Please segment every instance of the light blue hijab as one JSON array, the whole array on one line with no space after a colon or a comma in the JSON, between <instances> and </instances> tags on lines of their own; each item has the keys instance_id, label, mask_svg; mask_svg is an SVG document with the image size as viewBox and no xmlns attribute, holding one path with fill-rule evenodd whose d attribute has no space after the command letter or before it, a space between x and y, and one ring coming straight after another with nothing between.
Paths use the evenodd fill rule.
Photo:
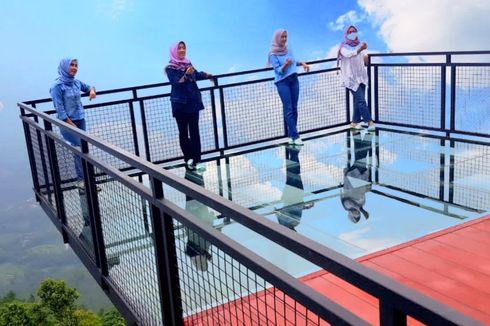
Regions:
<instances>
[{"instance_id":1,"label":"light blue hijab","mask_svg":"<svg viewBox=\"0 0 490 326\"><path fill-rule=\"evenodd\" d=\"M70 86L72 85L75 79L74 77L69 74L70 65L72 61L76 60L78 59L67 58L63 58L60 62L58 67L58 71L59 75L58 80L62 82L61 83L65 85Z\"/></svg>"}]
</instances>

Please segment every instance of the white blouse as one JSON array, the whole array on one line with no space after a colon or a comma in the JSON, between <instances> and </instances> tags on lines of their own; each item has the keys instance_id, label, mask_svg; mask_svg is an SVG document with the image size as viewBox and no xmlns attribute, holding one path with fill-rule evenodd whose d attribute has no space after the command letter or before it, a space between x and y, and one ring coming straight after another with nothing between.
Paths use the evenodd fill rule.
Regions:
<instances>
[{"instance_id":1,"label":"white blouse","mask_svg":"<svg viewBox=\"0 0 490 326\"><path fill-rule=\"evenodd\" d=\"M364 62L364 57L363 50L361 53L357 54L358 47L351 47L345 46L340 50L341 58L340 62L341 68L341 73L342 85L356 92L358 88L361 83L367 85L368 83L368 77Z\"/></svg>"}]
</instances>

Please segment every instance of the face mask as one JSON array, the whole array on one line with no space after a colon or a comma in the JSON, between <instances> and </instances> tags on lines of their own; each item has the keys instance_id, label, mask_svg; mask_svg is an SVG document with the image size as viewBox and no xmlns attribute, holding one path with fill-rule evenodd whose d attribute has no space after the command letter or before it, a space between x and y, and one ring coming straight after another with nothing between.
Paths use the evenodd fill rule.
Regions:
<instances>
[{"instance_id":1,"label":"face mask","mask_svg":"<svg viewBox=\"0 0 490 326\"><path fill-rule=\"evenodd\" d=\"M351 33L347 35L347 39L351 40L355 40L358 36L357 32L352 32L354 33Z\"/></svg>"}]
</instances>

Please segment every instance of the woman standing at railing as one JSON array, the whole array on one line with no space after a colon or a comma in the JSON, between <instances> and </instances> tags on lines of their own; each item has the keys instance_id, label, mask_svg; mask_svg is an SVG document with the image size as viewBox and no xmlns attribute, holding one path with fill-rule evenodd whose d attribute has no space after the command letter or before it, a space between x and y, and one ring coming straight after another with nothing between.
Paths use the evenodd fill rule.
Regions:
<instances>
[{"instance_id":1,"label":"woman standing at railing","mask_svg":"<svg viewBox=\"0 0 490 326\"><path fill-rule=\"evenodd\" d=\"M268 64L274 68L275 74L275 84L282 102L284 119L287 127L287 134L289 138L288 144L302 146L303 142L299 136L297 129L298 112L297 107L299 95L299 84L297 76L297 66L301 65L306 73L310 70L306 63L298 61L294 58L293 52L287 48L287 39L288 35L286 30L282 29L277 29L273 35L271 49L268 58Z\"/></svg>"},{"instance_id":2,"label":"woman standing at railing","mask_svg":"<svg viewBox=\"0 0 490 326\"><path fill-rule=\"evenodd\" d=\"M81 102L81 92L89 93L89 100L95 99L96 95L95 88L88 85L76 79L75 76L78 70L78 63L77 59L65 58L60 61L58 68L59 77L55 81L54 85L51 87L50 92L54 106L56 110L58 119L62 120L74 127L81 129L85 131L86 127L84 108ZM80 189L84 190L83 171L80 156L75 155L75 169L77 181L76 186ZM66 130L61 129L61 134L65 140L69 142L71 145L80 147L81 143L80 138Z\"/></svg>"},{"instance_id":3,"label":"woman standing at railing","mask_svg":"<svg viewBox=\"0 0 490 326\"><path fill-rule=\"evenodd\" d=\"M351 25L344 31L344 41L340 44L337 57L337 65L340 61L342 83L353 95L354 107L351 127L355 129L363 129L360 125L361 119L368 124L368 130L374 130L374 123L371 117L370 111L367 105L365 97L365 91L368 80L368 76L365 67L367 57L363 54L363 50L367 49L367 44L359 41L357 28Z\"/></svg>"},{"instance_id":4,"label":"woman standing at railing","mask_svg":"<svg viewBox=\"0 0 490 326\"><path fill-rule=\"evenodd\" d=\"M200 72L195 70L191 63L186 57L186 45L182 40L170 47L170 60L165 70L171 85L171 95L170 99L172 107L172 113L178 125L180 146L183 153L186 166L186 169L204 171L206 166L199 164L201 157L201 146L199 128L199 111L205 109L202 101L201 94L196 82L198 80L209 79L213 76L205 72Z\"/></svg>"}]
</instances>

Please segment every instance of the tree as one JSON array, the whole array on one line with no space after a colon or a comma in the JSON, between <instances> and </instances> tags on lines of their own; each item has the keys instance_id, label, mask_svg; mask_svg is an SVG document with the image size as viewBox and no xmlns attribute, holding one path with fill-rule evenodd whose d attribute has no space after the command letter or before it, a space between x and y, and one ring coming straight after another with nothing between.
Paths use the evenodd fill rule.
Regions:
<instances>
[{"instance_id":1,"label":"tree","mask_svg":"<svg viewBox=\"0 0 490 326\"><path fill-rule=\"evenodd\" d=\"M41 305L45 307L51 311L56 319L63 325L77 325L77 318L74 313L76 308L75 301L80 296L78 291L72 288L67 287L65 281L61 280L46 279L42 281L37 293L41 300Z\"/></svg>"},{"instance_id":2,"label":"tree","mask_svg":"<svg viewBox=\"0 0 490 326\"><path fill-rule=\"evenodd\" d=\"M0 326L35 326L32 320L30 312L27 304L17 301L14 301L3 304L0 308Z\"/></svg>"},{"instance_id":3,"label":"tree","mask_svg":"<svg viewBox=\"0 0 490 326\"><path fill-rule=\"evenodd\" d=\"M74 314L76 317L78 321L77 325L80 326L104 326L103 322L102 322L101 318L94 313L90 311L82 309L77 309Z\"/></svg>"},{"instance_id":4,"label":"tree","mask_svg":"<svg viewBox=\"0 0 490 326\"><path fill-rule=\"evenodd\" d=\"M126 324L125 320L124 319L119 312L115 309L111 309L103 313L102 314L101 318L103 323L103 326L125 326Z\"/></svg>"},{"instance_id":5,"label":"tree","mask_svg":"<svg viewBox=\"0 0 490 326\"><path fill-rule=\"evenodd\" d=\"M75 289L67 287L66 283L62 280L46 279L40 283L37 293L41 301L37 301L35 297L31 295L27 302L23 302L17 299L15 294L11 291L6 294L0 301L0 326L56 326L60 325L67 326L126 326L125 321L118 311L114 309L104 312L102 311L98 314L77 306L75 303L80 294Z\"/></svg>"},{"instance_id":6,"label":"tree","mask_svg":"<svg viewBox=\"0 0 490 326\"><path fill-rule=\"evenodd\" d=\"M2 298L0 303L12 302L12 301L16 300L16 295L12 290L8 291L6 295Z\"/></svg>"}]
</instances>

